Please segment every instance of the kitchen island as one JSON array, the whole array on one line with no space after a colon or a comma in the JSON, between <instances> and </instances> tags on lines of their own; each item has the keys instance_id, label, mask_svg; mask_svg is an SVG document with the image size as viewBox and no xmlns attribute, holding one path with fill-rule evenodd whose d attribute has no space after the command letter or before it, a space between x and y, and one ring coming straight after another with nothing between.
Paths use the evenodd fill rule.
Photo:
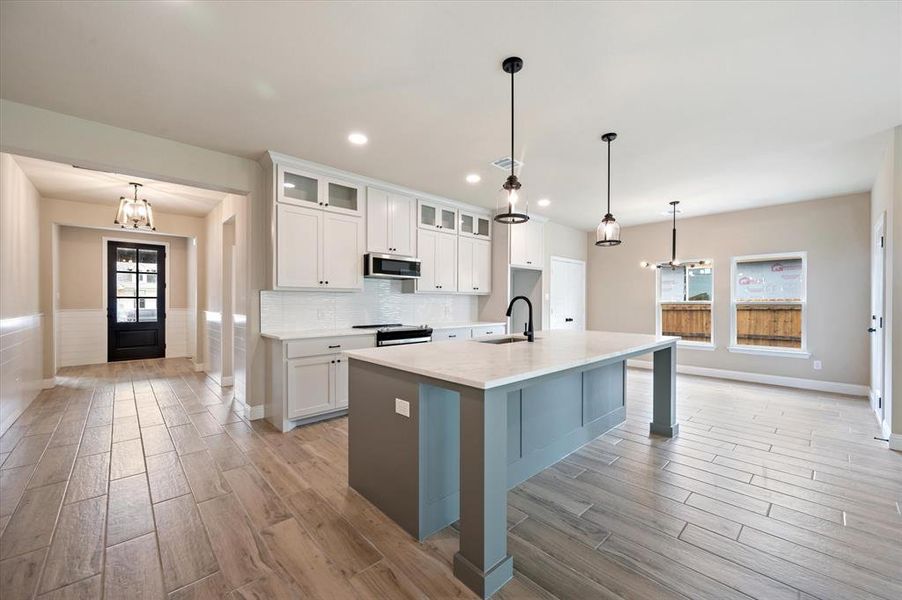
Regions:
<instances>
[{"instance_id":1,"label":"kitchen island","mask_svg":"<svg viewBox=\"0 0 902 600\"><path fill-rule=\"evenodd\" d=\"M654 369L652 433L669 436L678 434L675 413L675 375L676 337L592 331L539 331L533 343L520 336L497 336L481 339L348 351L349 367L349 484L419 540L460 519L460 548L454 559L454 575L482 597L489 597L512 577L513 561L506 548L507 491L625 420L626 359L652 352Z\"/></svg>"}]
</instances>

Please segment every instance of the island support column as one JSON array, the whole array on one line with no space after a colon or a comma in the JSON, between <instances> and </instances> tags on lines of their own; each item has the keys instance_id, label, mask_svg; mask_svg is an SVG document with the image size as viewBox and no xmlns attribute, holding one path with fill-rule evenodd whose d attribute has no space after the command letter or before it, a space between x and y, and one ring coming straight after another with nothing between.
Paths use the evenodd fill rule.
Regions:
<instances>
[{"instance_id":1,"label":"island support column","mask_svg":"<svg viewBox=\"0 0 902 600\"><path fill-rule=\"evenodd\" d=\"M513 561L507 549L507 394L499 391L464 388L460 393L460 549L455 555L453 567L454 575L481 597L488 598L513 576Z\"/></svg>"},{"instance_id":2,"label":"island support column","mask_svg":"<svg viewBox=\"0 0 902 600\"><path fill-rule=\"evenodd\" d=\"M676 366L676 346L672 345L653 352L653 419L650 425L650 433L671 437L677 436L679 427L676 418L676 388L675 384Z\"/></svg>"}]
</instances>

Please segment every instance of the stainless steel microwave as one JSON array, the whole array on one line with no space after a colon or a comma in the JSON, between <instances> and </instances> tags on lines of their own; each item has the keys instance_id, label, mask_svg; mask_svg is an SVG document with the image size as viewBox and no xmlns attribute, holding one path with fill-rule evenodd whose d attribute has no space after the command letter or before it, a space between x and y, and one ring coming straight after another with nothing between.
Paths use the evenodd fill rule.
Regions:
<instances>
[{"instance_id":1,"label":"stainless steel microwave","mask_svg":"<svg viewBox=\"0 0 902 600\"><path fill-rule=\"evenodd\" d=\"M364 276L374 278L407 279L415 279L421 277L421 262L418 258L385 254L367 253L364 257Z\"/></svg>"}]
</instances>

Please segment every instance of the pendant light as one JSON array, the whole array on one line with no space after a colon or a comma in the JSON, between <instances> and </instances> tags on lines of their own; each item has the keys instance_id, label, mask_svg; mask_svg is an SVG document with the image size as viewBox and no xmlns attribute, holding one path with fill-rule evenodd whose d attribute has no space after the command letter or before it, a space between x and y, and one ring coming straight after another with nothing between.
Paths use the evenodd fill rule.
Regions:
<instances>
[{"instance_id":1,"label":"pendant light","mask_svg":"<svg viewBox=\"0 0 902 600\"><path fill-rule=\"evenodd\" d=\"M132 182L128 184L134 187L134 195L133 199L129 199L124 196L120 197L120 205L114 223L119 225L124 229L136 229L155 230L152 208L150 203L145 199L138 200L138 188L143 186L139 183Z\"/></svg>"},{"instance_id":2,"label":"pendant light","mask_svg":"<svg viewBox=\"0 0 902 600\"><path fill-rule=\"evenodd\" d=\"M677 232L676 227L676 215L678 211L677 207L680 201L670 201L670 211L673 215L672 236L672 252L670 261L653 264L646 261L641 261L640 266L644 268L657 269L667 268L674 269L684 266L688 268L699 266L707 266L711 264L711 260L704 259L697 262L683 263L676 257Z\"/></svg>"},{"instance_id":3,"label":"pendant light","mask_svg":"<svg viewBox=\"0 0 902 600\"><path fill-rule=\"evenodd\" d=\"M505 205L501 210L505 210L495 215L494 220L499 223L510 225L525 223L529 220L528 211L528 204L524 203L525 209L521 212L515 212L515 206L521 198L520 190L521 185L515 173L516 162L514 158L515 125L514 120L514 75L523 68L523 60L518 57L507 57L502 64L503 70L511 75L511 173L507 178L502 187L502 200Z\"/></svg>"},{"instance_id":4,"label":"pendant light","mask_svg":"<svg viewBox=\"0 0 902 600\"><path fill-rule=\"evenodd\" d=\"M601 139L607 143L608 156L607 163L607 211L596 230L596 240L595 245L604 247L620 245L621 241L620 237L621 229L611 212L610 187L611 189L611 155L610 146L611 142L617 138L617 134L613 132L603 134Z\"/></svg>"}]
</instances>

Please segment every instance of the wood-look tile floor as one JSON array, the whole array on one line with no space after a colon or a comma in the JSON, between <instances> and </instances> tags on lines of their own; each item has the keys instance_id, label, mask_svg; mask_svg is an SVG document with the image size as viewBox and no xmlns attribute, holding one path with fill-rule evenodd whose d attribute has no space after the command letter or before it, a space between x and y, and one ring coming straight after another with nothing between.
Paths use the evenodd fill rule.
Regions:
<instances>
[{"instance_id":1,"label":"wood-look tile floor","mask_svg":"<svg viewBox=\"0 0 902 600\"><path fill-rule=\"evenodd\" d=\"M66 369L58 388L44 392L0 440L0 598L264 598L474 598L451 574L451 560L459 542L452 526L420 545L347 486L347 424L344 418L280 434L264 422L247 423L231 410L231 396L189 368L188 360L158 360ZM517 575L496 598L764 598L902 598L902 457L873 439L878 429L864 399L680 376L677 384L681 435L673 440L648 436L650 373L631 370L628 421L509 493L509 544Z\"/></svg>"}]
</instances>

